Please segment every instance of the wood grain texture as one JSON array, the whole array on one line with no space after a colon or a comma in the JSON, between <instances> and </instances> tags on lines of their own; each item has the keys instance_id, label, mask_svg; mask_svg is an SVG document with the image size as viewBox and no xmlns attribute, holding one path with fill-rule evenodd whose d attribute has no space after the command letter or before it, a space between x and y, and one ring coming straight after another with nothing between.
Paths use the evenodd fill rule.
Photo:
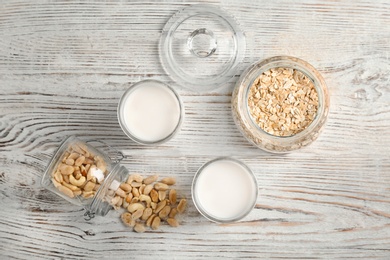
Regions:
<instances>
[{"instance_id":1,"label":"wood grain texture","mask_svg":"<svg viewBox=\"0 0 390 260\"><path fill-rule=\"evenodd\" d=\"M316 67L323 75L331 93L331 104L328 122L319 139L307 148L284 155L269 154L250 145L235 127L230 110L231 93L239 74L214 92L196 93L181 88L166 75L158 59L158 43L164 24L177 10L198 2L176 1L123 1L40 1L15 1L0 2L0 253L1 259L93 259L187 259L265 258L294 259L390 259L390 1L202 1L220 6L236 17L245 32L247 40L247 55L240 72L252 62L276 55L290 55L304 59ZM223 225L214 224L201 217L191 201L178 229L163 226L160 230L137 234L120 224L118 212L111 212L105 217L97 217L87 223L83 218L83 210L69 204L41 187L39 181L56 147L68 134L102 140L125 154L123 164L131 170L147 174L173 175L177 177L178 192L189 199L192 176L204 162L218 156L233 156L246 162L255 173L259 184L259 195L255 209L242 222ZM157 147L140 146L129 140L121 130L116 117L117 103L124 91L134 82L151 78L171 83L182 97L186 112L182 130L173 140Z\"/></svg>"}]
</instances>

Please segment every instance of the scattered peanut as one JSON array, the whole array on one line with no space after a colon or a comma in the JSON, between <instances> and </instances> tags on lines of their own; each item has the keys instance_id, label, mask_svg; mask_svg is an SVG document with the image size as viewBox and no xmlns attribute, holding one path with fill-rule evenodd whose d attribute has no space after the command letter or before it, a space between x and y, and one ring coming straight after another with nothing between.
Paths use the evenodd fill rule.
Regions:
<instances>
[{"instance_id":1,"label":"scattered peanut","mask_svg":"<svg viewBox=\"0 0 390 260\"><path fill-rule=\"evenodd\" d=\"M171 211L168 216L170 217L168 218L175 218L178 212L176 208L172 208L174 209L171 209Z\"/></svg>"},{"instance_id":2,"label":"scattered peanut","mask_svg":"<svg viewBox=\"0 0 390 260\"><path fill-rule=\"evenodd\" d=\"M171 177L167 177L165 178L164 178L160 181L163 183L169 185L174 185L176 182L175 178Z\"/></svg>"},{"instance_id":3,"label":"scattered peanut","mask_svg":"<svg viewBox=\"0 0 390 260\"><path fill-rule=\"evenodd\" d=\"M151 176L150 176L146 178L143 180L144 184L148 185L157 181L158 177L158 175L153 175Z\"/></svg>"},{"instance_id":4,"label":"scattered peanut","mask_svg":"<svg viewBox=\"0 0 390 260\"><path fill-rule=\"evenodd\" d=\"M181 199L177 207L177 211L180 213L183 213L186 208L187 204L187 203L186 199Z\"/></svg>"},{"instance_id":5,"label":"scattered peanut","mask_svg":"<svg viewBox=\"0 0 390 260\"><path fill-rule=\"evenodd\" d=\"M154 189L158 191L163 190L168 190L169 186L167 184L163 183L157 183L154 185Z\"/></svg>"},{"instance_id":6,"label":"scattered peanut","mask_svg":"<svg viewBox=\"0 0 390 260\"><path fill-rule=\"evenodd\" d=\"M169 214L171 210L171 207L168 205L167 205L159 212L159 216L161 219L165 219Z\"/></svg>"},{"instance_id":7,"label":"scattered peanut","mask_svg":"<svg viewBox=\"0 0 390 260\"><path fill-rule=\"evenodd\" d=\"M135 220L140 219L143 214L144 209L142 208L137 209L132 215L132 218Z\"/></svg>"},{"instance_id":8,"label":"scattered peanut","mask_svg":"<svg viewBox=\"0 0 390 260\"><path fill-rule=\"evenodd\" d=\"M161 220L157 215L155 218L154 216L151 226L151 228L154 230L158 229L160 225L161 221Z\"/></svg>"},{"instance_id":9,"label":"scattered peanut","mask_svg":"<svg viewBox=\"0 0 390 260\"><path fill-rule=\"evenodd\" d=\"M135 223L134 230L135 231L138 233L142 233L146 231L146 230L143 224L137 223L136 225Z\"/></svg>"},{"instance_id":10,"label":"scattered peanut","mask_svg":"<svg viewBox=\"0 0 390 260\"><path fill-rule=\"evenodd\" d=\"M157 213L158 213L166 206L167 202L168 201L165 200L161 201L158 203L156 208L154 212Z\"/></svg>"},{"instance_id":11,"label":"scattered peanut","mask_svg":"<svg viewBox=\"0 0 390 260\"><path fill-rule=\"evenodd\" d=\"M153 221L153 220L156 216L156 214L152 214L147 220L146 222L146 226L150 227Z\"/></svg>"},{"instance_id":12,"label":"scattered peanut","mask_svg":"<svg viewBox=\"0 0 390 260\"><path fill-rule=\"evenodd\" d=\"M120 188L118 188L115 192L116 194L122 197L126 197L126 192Z\"/></svg>"},{"instance_id":13,"label":"scattered peanut","mask_svg":"<svg viewBox=\"0 0 390 260\"><path fill-rule=\"evenodd\" d=\"M126 192L126 193L131 192L132 187L131 186L130 184L126 183L121 183L120 186L121 189Z\"/></svg>"},{"instance_id":14,"label":"scattered peanut","mask_svg":"<svg viewBox=\"0 0 390 260\"><path fill-rule=\"evenodd\" d=\"M143 214L141 218L142 220L146 220L152 215L153 211L151 208L146 208L143 212Z\"/></svg>"},{"instance_id":15,"label":"scattered peanut","mask_svg":"<svg viewBox=\"0 0 390 260\"><path fill-rule=\"evenodd\" d=\"M168 224L173 227L178 227L179 225L178 221L176 219L172 218L168 218L167 221Z\"/></svg>"},{"instance_id":16,"label":"scattered peanut","mask_svg":"<svg viewBox=\"0 0 390 260\"><path fill-rule=\"evenodd\" d=\"M176 204L177 200L177 193L175 189L171 189L169 193L169 200L172 204Z\"/></svg>"},{"instance_id":17,"label":"scattered peanut","mask_svg":"<svg viewBox=\"0 0 390 260\"><path fill-rule=\"evenodd\" d=\"M146 207L143 204L139 203L132 203L134 204L130 204L127 209L130 213L132 213L140 209L144 210L143 209Z\"/></svg>"},{"instance_id":18,"label":"scattered peanut","mask_svg":"<svg viewBox=\"0 0 390 260\"><path fill-rule=\"evenodd\" d=\"M149 195L152 189L153 189L153 185L147 184L149 185L146 185L144 189L143 194L148 195Z\"/></svg>"},{"instance_id":19,"label":"scattered peanut","mask_svg":"<svg viewBox=\"0 0 390 260\"><path fill-rule=\"evenodd\" d=\"M160 201L165 200L166 196L166 191L164 191L160 190L159 192L158 190L158 196Z\"/></svg>"},{"instance_id":20,"label":"scattered peanut","mask_svg":"<svg viewBox=\"0 0 390 260\"><path fill-rule=\"evenodd\" d=\"M132 219L132 215L128 212L126 212L122 214L121 217L122 222L127 226L132 227L134 227L136 223L134 222L136 221Z\"/></svg>"},{"instance_id":21,"label":"scattered peanut","mask_svg":"<svg viewBox=\"0 0 390 260\"><path fill-rule=\"evenodd\" d=\"M154 202L158 202L159 198L158 193L155 189L152 189L150 193L151 200Z\"/></svg>"}]
</instances>

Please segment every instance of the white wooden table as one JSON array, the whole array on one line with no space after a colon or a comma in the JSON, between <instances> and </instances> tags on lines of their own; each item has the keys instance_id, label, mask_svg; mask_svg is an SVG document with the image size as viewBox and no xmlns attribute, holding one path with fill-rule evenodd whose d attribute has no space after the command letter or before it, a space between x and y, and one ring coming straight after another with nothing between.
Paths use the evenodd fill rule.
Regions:
<instances>
[{"instance_id":1,"label":"white wooden table","mask_svg":"<svg viewBox=\"0 0 390 260\"><path fill-rule=\"evenodd\" d=\"M217 91L198 94L181 88L166 75L158 59L158 43L164 23L178 10L196 2L171 1L141 2L12 1L2 0L0 7L0 258L40 259L51 258L78 259L122 258L153 259L298 258L317 258L390 259L390 1L210 1L234 15L245 32L247 40L247 54L242 69L253 62L276 55L292 55L308 61L323 74L331 94L331 106L328 122L320 138L307 148L284 155L269 154L250 145L234 126L230 110L230 96L237 76ZM112 211L105 217L97 217L87 223L83 218L83 211L40 187L40 179L51 156L62 139L72 135L102 140L122 151L126 157L122 163L130 169L147 175L153 173L177 176L179 193L190 199L190 187L193 175L204 162L218 156L232 156L246 162L255 172L259 185L259 194L256 207L241 223L220 225L209 222L198 213L191 201L178 229L162 226L160 230L137 234L121 224L117 211ZM132 84L142 79L155 79L167 82L176 88L182 97L186 110L182 131L168 143L157 147L140 146L129 140L121 130L116 117L117 103L123 92Z\"/></svg>"}]
</instances>

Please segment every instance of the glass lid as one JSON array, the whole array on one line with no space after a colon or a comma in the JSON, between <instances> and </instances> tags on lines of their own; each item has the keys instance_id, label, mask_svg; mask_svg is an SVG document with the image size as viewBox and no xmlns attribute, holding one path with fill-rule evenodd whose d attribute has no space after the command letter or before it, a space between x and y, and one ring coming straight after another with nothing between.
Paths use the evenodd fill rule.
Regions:
<instances>
[{"instance_id":1,"label":"glass lid","mask_svg":"<svg viewBox=\"0 0 390 260\"><path fill-rule=\"evenodd\" d=\"M235 19L230 15L219 8L212 5L199 4L191 6L180 11L171 17L163 29L159 48L161 61L164 68L170 77L185 88L197 91L206 91L218 88L221 84L226 82L235 75L244 56L246 47L244 34L240 29Z\"/></svg>"}]
</instances>

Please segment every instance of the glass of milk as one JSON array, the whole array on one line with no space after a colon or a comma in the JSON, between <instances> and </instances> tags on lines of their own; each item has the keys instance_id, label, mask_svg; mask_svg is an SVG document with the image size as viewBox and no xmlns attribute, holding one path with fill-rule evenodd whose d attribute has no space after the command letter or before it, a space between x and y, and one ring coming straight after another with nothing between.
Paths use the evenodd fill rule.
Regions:
<instances>
[{"instance_id":1,"label":"glass of milk","mask_svg":"<svg viewBox=\"0 0 390 260\"><path fill-rule=\"evenodd\" d=\"M179 131L183 119L184 109L180 98L173 88L162 82L155 80L144 80L132 85L123 95L118 106L118 119L122 129L128 137L138 143L148 145L160 144L169 140Z\"/></svg>"},{"instance_id":2,"label":"glass of milk","mask_svg":"<svg viewBox=\"0 0 390 260\"><path fill-rule=\"evenodd\" d=\"M238 221L250 213L256 203L258 192L258 187L256 179L252 171L241 161L228 157L220 157L205 163L197 172L193 180L192 187L192 198L197 209L203 216L212 221L220 223L226 223Z\"/></svg>"}]
</instances>

